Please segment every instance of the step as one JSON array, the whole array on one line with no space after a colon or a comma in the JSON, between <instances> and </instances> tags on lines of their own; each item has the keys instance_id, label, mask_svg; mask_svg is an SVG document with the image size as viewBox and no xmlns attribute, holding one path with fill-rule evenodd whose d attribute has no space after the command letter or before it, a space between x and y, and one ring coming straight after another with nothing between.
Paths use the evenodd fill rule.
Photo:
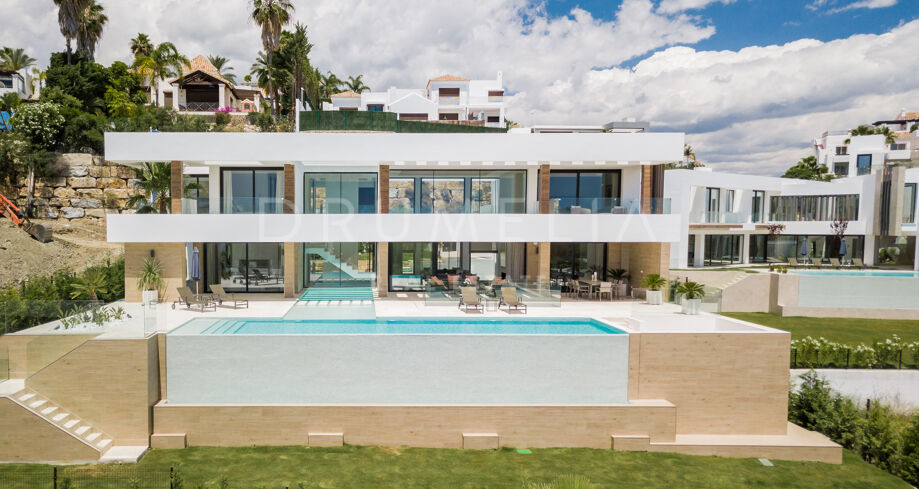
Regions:
<instances>
[{"instance_id":1,"label":"step","mask_svg":"<svg viewBox=\"0 0 919 489\"><path fill-rule=\"evenodd\" d=\"M41 411L41 414L47 416L51 414L58 409L56 406L51 406Z\"/></svg>"},{"instance_id":2,"label":"step","mask_svg":"<svg viewBox=\"0 0 919 489\"><path fill-rule=\"evenodd\" d=\"M25 402L34 397L36 395L33 393L28 393L18 398L19 401L21 402Z\"/></svg>"},{"instance_id":3,"label":"step","mask_svg":"<svg viewBox=\"0 0 919 489\"><path fill-rule=\"evenodd\" d=\"M31 409L36 409L40 407L45 404L46 404L47 400L43 399L41 399L34 402L33 402L29 405Z\"/></svg>"},{"instance_id":4,"label":"step","mask_svg":"<svg viewBox=\"0 0 919 489\"><path fill-rule=\"evenodd\" d=\"M81 435L81 436L89 430L90 430L90 426L85 425L75 430L75 432L77 435Z\"/></svg>"},{"instance_id":5,"label":"step","mask_svg":"<svg viewBox=\"0 0 919 489\"><path fill-rule=\"evenodd\" d=\"M146 446L112 446L99 459L100 463L136 463L149 448Z\"/></svg>"},{"instance_id":6,"label":"step","mask_svg":"<svg viewBox=\"0 0 919 489\"><path fill-rule=\"evenodd\" d=\"M80 422L80 420L78 419L72 419L64 424L65 429L70 429Z\"/></svg>"},{"instance_id":7,"label":"step","mask_svg":"<svg viewBox=\"0 0 919 489\"><path fill-rule=\"evenodd\" d=\"M101 434L97 432L90 434L85 437L86 440L92 442L99 438Z\"/></svg>"},{"instance_id":8,"label":"step","mask_svg":"<svg viewBox=\"0 0 919 489\"><path fill-rule=\"evenodd\" d=\"M52 418L52 421L59 424L63 422L69 415L68 413L59 413Z\"/></svg>"},{"instance_id":9,"label":"step","mask_svg":"<svg viewBox=\"0 0 919 489\"><path fill-rule=\"evenodd\" d=\"M107 438L105 438L97 443L96 442L96 447L100 449L103 449L107 447L111 444L112 440Z\"/></svg>"}]
</instances>

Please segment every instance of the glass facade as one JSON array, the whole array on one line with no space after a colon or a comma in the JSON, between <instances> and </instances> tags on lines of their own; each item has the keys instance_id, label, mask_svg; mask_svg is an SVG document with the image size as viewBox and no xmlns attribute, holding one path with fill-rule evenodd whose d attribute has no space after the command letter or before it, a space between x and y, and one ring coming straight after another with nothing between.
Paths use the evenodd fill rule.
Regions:
<instances>
[{"instance_id":1,"label":"glass facade","mask_svg":"<svg viewBox=\"0 0 919 489\"><path fill-rule=\"evenodd\" d=\"M344 243L304 243L303 256L303 286L307 288L314 287L376 287L375 243L354 242Z\"/></svg>"},{"instance_id":2,"label":"glass facade","mask_svg":"<svg viewBox=\"0 0 919 489\"><path fill-rule=\"evenodd\" d=\"M479 284L492 282L498 278L518 282L525 281L525 256L526 252L524 243L390 243L390 269L389 286L391 291L422 290L430 282L456 285L468 280L473 281Z\"/></svg>"},{"instance_id":3,"label":"glass facade","mask_svg":"<svg viewBox=\"0 0 919 489\"><path fill-rule=\"evenodd\" d=\"M278 214L283 212L284 181L283 170L273 169L222 169L221 190L222 212L226 214Z\"/></svg>"},{"instance_id":4,"label":"glass facade","mask_svg":"<svg viewBox=\"0 0 919 489\"><path fill-rule=\"evenodd\" d=\"M917 191L917 183L908 183L905 185L903 203L904 206L903 211L903 223L912 224L916 222Z\"/></svg>"},{"instance_id":5,"label":"glass facade","mask_svg":"<svg viewBox=\"0 0 919 489\"><path fill-rule=\"evenodd\" d=\"M590 278L595 271L599 280L605 280L606 276L607 251L605 243L552 243L550 261L550 279L559 282L564 282L573 278Z\"/></svg>"},{"instance_id":6,"label":"glass facade","mask_svg":"<svg viewBox=\"0 0 919 489\"><path fill-rule=\"evenodd\" d=\"M834 236L818 236L784 235L777 236L765 235L752 235L750 241L749 250L751 263L782 263L787 262L788 258L804 259L801 250L806 239L807 258L812 259L816 257L821 259L838 258L848 261L854 258L863 258L864 240L862 236L846 236L846 255L842 258L839 254L841 246L839 239Z\"/></svg>"},{"instance_id":7,"label":"glass facade","mask_svg":"<svg viewBox=\"0 0 919 489\"><path fill-rule=\"evenodd\" d=\"M752 204L752 222L757 223L762 223L765 215L765 191L753 191Z\"/></svg>"},{"instance_id":8,"label":"glass facade","mask_svg":"<svg viewBox=\"0 0 919 489\"><path fill-rule=\"evenodd\" d=\"M617 170L599 171L565 171L550 171L549 196L550 200L557 202L557 213L571 213L573 208L581 208L586 209L593 213L607 213L612 212L613 208L621 205L619 201L621 193L621 171Z\"/></svg>"},{"instance_id":9,"label":"glass facade","mask_svg":"<svg viewBox=\"0 0 919 489\"><path fill-rule=\"evenodd\" d=\"M189 185L194 184L199 188L190 189L185 191L185 199L183 203L183 213L188 214L209 214L209 176L185 175L183 179L183 188L187 189Z\"/></svg>"},{"instance_id":10,"label":"glass facade","mask_svg":"<svg viewBox=\"0 0 919 489\"><path fill-rule=\"evenodd\" d=\"M251 293L261 292L284 293L283 243L206 243L204 249L204 280L206 284L221 284L227 292Z\"/></svg>"},{"instance_id":11,"label":"glass facade","mask_svg":"<svg viewBox=\"0 0 919 489\"><path fill-rule=\"evenodd\" d=\"M526 172L521 170L510 171L492 170L470 171L400 171L391 171L389 186L389 213L489 213L526 213Z\"/></svg>"},{"instance_id":12,"label":"glass facade","mask_svg":"<svg viewBox=\"0 0 919 489\"><path fill-rule=\"evenodd\" d=\"M851 221L858 220L859 210L859 195L855 194L850 195L808 196L775 196L771 198L770 221L827 221L842 220Z\"/></svg>"},{"instance_id":13,"label":"glass facade","mask_svg":"<svg viewBox=\"0 0 919 489\"><path fill-rule=\"evenodd\" d=\"M743 236L739 235L705 235L704 252L704 266L742 263L742 250Z\"/></svg>"},{"instance_id":14,"label":"glass facade","mask_svg":"<svg viewBox=\"0 0 919 489\"><path fill-rule=\"evenodd\" d=\"M307 173L304 176L304 212L310 214L364 214L377 212L377 173Z\"/></svg>"},{"instance_id":15,"label":"glass facade","mask_svg":"<svg viewBox=\"0 0 919 489\"><path fill-rule=\"evenodd\" d=\"M870 173L872 164L872 157L869 153L868 155L857 155L857 176L865 175Z\"/></svg>"},{"instance_id":16,"label":"glass facade","mask_svg":"<svg viewBox=\"0 0 919 489\"><path fill-rule=\"evenodd\" d=\"M705 222L710 223L718 223L721 209L720 202L721 189L717 188L706 188L706 217Z\"/></svg>"}]
</instances>

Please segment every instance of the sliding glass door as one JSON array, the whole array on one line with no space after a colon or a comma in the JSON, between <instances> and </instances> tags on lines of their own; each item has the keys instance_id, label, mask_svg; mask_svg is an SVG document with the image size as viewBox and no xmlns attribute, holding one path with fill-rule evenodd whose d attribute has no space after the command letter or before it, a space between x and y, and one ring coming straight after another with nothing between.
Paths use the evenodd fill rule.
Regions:
<instances>
[{"instance_id":1,"label":"sliding glass door","mask_svg":"<svg viewBox=\"0 0 919 489\"><path fill-rule=\"evenodd\" d=\"M283 200L284 196L283 185L283 170L273 169L223 169L221 183L222 213L229 214L277 214L283 212Z\"/></svg>"},{"instance_id":2,"label":"sliding glass door","mask_svg":"<svg viewBox=\"0 0 919 489\"><path fill-rule=\"evenodd\" d=\"M227 292L252 293L260 292L271 293L282 293L284 290L283 243L207 243L205 247L204 268L204 279L207 284L221 284Z\"/></svg>"},{"instance_id":3,"label":"sliding glass door","mask_svg":"<svg viewBox=\"0 0 919 489\"><path fill-rule=\"evenodd\" d=\"M304 243L303 280L304 287L376 287L375 254L375 243L354 242L334 243Z\"/></svg>"}]
</instances>

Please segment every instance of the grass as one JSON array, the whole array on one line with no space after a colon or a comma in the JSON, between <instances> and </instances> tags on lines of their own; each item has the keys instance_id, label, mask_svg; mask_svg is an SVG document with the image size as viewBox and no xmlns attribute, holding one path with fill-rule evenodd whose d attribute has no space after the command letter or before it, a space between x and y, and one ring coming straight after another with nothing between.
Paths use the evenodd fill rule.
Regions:
<instances>
[{"instance_id":1,"label":"grass","mask_svg":"<svg viewBox=\"0 0 919 489\"><path fill-rule=\"evenodd\" d=\"M755 323L782 330L792 332L792 339L799 339L809 336L816 338L821 336L829 340L844 344L854 345L860 343L870 344L876 340L884 340L895 334L906 342L919 341L919 320L896 320L837 318L787 317L766 313L722 313L726 316Z\"/></svg>"},{"instance_id":2,"label":"grass","mask_svg":"<svg viewBox=\"0 0 919 489\"><path fill-rule=\"evenodd\" d=\"M194 489L202 484L215 488L225 478L228 488L282 487L288 484L292 489L302 482L304 488L397 488L401 489L440 488L524 489L531 483L552 482L562 475L574 474L588 477L594 489L627 487L656 488L842 488L905 489L910 487L901 480L868 464L852 453L845 452L843 465L802 462L773 461L775 467L766 467L755 459L738 459L657 453L636 453L574 448L532 449L532 454L521 454L511 449L492 451L344 446L340 448L311 448L291 446L227 448L196 447L179 450L153 450L142 459L137 468L168 474L169 466L176 466L183 479L185 489ZM33 488L38 485L16 485L17 475L43 467L31 465L0 465L0 485L5 489ZM107 466L80 466L64 468L68 474L106 472ZM123 489L125 484L87 484L74 479L74 488Z\"/></svg>"}]
</instances>

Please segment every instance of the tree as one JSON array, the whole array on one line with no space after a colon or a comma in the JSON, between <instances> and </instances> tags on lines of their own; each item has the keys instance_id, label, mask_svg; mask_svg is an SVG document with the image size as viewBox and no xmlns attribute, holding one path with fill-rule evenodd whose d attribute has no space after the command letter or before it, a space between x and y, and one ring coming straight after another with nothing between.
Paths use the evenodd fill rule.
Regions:
<instances>
[{"instance_id":1,"label":"tree","mask_svg":"<svg viewBox=\"0 0 919 489\"><path fill-rule=\"evenodd\" d=\"M108 291L107 279L102 269L97 268L88 269L82 276L76 278L71 285L71 291L70 298L73 300L87 298L92 301L97 301L100 294L106 294Z\"/></svg>"},{"instance_id":2,"label":"tree","mask_svg":"<svg viewBox=\"0 0 919 489\"><path fill-rule=\"evenodd\" d=\"M696 167L697 158L695 153L693 147L687 144L684 144L684 150L683 154L684 158L684 163L688 164L689 168L693 168Z\"/></svg>"},{"instance_id":3,"label":"tree","mask_svg":"<svg viewBox=\"0 0 919 489\"><path fill-rule=\"evenodd\" d=\"M861 125L849 131L850 137L845 140L845 144L851 144L851 136L881 135L885 135L885 144L890 145L896 142L895 134L891 131L889 127L885 126L881 128L876 128L865 125Z\"/></svg>"},{"instance_id":4,"label":"tree","mask_svg":"<svg viewBox=\"0 0 919 489\"><path fill-rule=\"evenodd\" d=\"M168 203L171 197L171 164L162 162L144 163L142 169L135 169L136 177L135 188L142 191L142 195L136 195L127 200L127 206L136 208L138 213L156 213L165 214L169 212ZM191 183L184 186L183 191L187 195L190 190L203 190L203 187L195 183Z\"/></svg>"},{"instance_id":5,"label":"tree","mask_svg":"<svg viewBox=\"0 0 919 489\"><path fill-rule=\"evenodd\" d=\"M349 76L347 81L343 84L351 91L357 93L361 93L364 91L369 91L370 87L365 84L362 79L363 75L361 74L356 77L352 76Z\"/></svg>"},{"instance_id":6,"label":"tree","mask_svg":"<svg viewBox=\"0 0 919 489\"><path fill-rule=\"evenodd\" d=\"M27 55L22 48L12 49L14 48L5 47L0 50L0 69L14 71L18 71L31 66L36 62L36 60Z\"/></svg>"},{"instance_id":7,"label":"tree","mask_svg":"<svg viewBox=\"0 0 919 489\"><path fill-rule=\"evenodd\" d=\"M188 58L178 52L177 48L171 42L163 42L151 51L149 55L140 55L136 57L133 66L141 76L149 76L151 91L151 96L154 102L154 106L158 107L158 94L157 89L159 80L168 77L180 75L183 67L189 64Z\"/></svg>"},{"instance_id":8,"label":"tree","mask_svg":"<svg viewBox=\"0 0 919 489\"><path fill-rule=\"evenodd\" d=\"M331 95L342 92L340 87L345 83L335 75L329 71L326 75L320 75L321 98L326 101L329 101Z\"/></svg>"},{"instance_id":9,"label":"tree","mask_svg":"<svg viewBox=\"0 0 919 489\"><path fill-rule=\"evenodd\" d=\"M211 63L218 71L221 76L225 78L233 84L236 85L235 75L233 72L233 68L227 65L229 60L225 57L213 55L209 55L207 58Z\"/></svg>"},{"instance_id":10,"label":"tree","mask_svg":"<svg viewBox=\"0 0 919 489\"><path fill-rule=\"evenodd\" d=\"M153 45L148 36L143 33L138 33L138 35L130 41L130 50L135 59L139 56L148 56L153 49Z\"/></svg>"},{"instance_id":11,"label":"tree","mask_svg":"<svg viewBox=\"0 0 919 489\"><path fill-rule=\"evenodd\" d=\"M31 70L30 90L34 94L40 92L41 89L44 88L44 84L47 76L47 72L36 67ZM38 89L36 91L36 84Z\"/></svg>"},{"instance_id":12,"label":"tree","mask_svg":"<svg viewBox=\"0 0 919 489\"><path fill-rule=\"evenodd\" d=\"M826 181L832 180L833 176L828 173L828 167L818 164L815 156L808 156L803 158L794 166L788 169L782 177L785 178L792 178L809 180Z\"/></svg>"},{"instance_id":13,"label":"tree","mask_svg":"<svg viewBox=\"0 0 919 489\"><path fill-rule=\"evenodd\" d=\"M86 5L87 0L53 0L58 9L58 21L61 34L65 37L66 43L66 58L68 66L71 62L71 42L78 37L80 19L82 18L82 12Z\"/></svg>"},{"instance_id":14,"label":"tree","mask_svg":"<svg viewBox=\"0 0 919 489\"><path fill-rule=\"evenodd\" d=\"M20 155L19 164L24 167L27 176L26 213L31 214L36 178L42 178L57 175L57 168L53 165L54 159L53 151L59 144L59 136L63 128L64 118L60 112L60 107L55 104L45 103L23 105L14 115L10 121L14 132L20 135L29 144L26 153Z\"/></svg>"},{"instance_id":15,"label":"tree","mask_svg":"<svg viewBox=\"0 0 919 489\"><path fill-rule=\"evenodd\" d=\"M95 0L86 0L80 13L77 34L77 51L91 61L94 61L94 54L96 47L102 36L103 29L108 20L107 15L105 15L103 6L95 2Z\"/></svg>"},{"instance_id":16,"label":"tree","mask_svg":"<svg viewBox=\"0 0 919 489\"><path fill-rule=\"evenodd\" d=\"M252 9L251 17L261 28L261 36L263 47L267 55L267 66L272 66L273 53L278 50L282 28L290 22L290 15L294 8L290 0L252 0ZM268 70L268 81L269 93L273 93L271 70ZM272 117L276 114L278 101L274 98L272 108Z\"/></svg>"},{"instance_id":17,"label":"tree","mask_svg":"<svg viewBox=\"0 0 919 489\"><path fill-rule=\"evenodd\" d=\"M0 97L0 108L10 110L14 110L18 108L21 103L21 99L18 93L14 92L10 92Z\"/></svg>"},{"instance_id":18,"label":"tree","mask_svg":"<svg viewBox=\"0 0 919 489\"><path fill-rule=\"evenodd\" d=\"M308 41L307 30L304 25L297 23L293 32L283 31L282 36L280 53L291 79L291 91L289 95L291 105L290 120L293 125L297 110L296 103L298 96L306 81L312 75L313 71L310 66L309 55L313 45Z\"/></svg>"}]
</instances>

